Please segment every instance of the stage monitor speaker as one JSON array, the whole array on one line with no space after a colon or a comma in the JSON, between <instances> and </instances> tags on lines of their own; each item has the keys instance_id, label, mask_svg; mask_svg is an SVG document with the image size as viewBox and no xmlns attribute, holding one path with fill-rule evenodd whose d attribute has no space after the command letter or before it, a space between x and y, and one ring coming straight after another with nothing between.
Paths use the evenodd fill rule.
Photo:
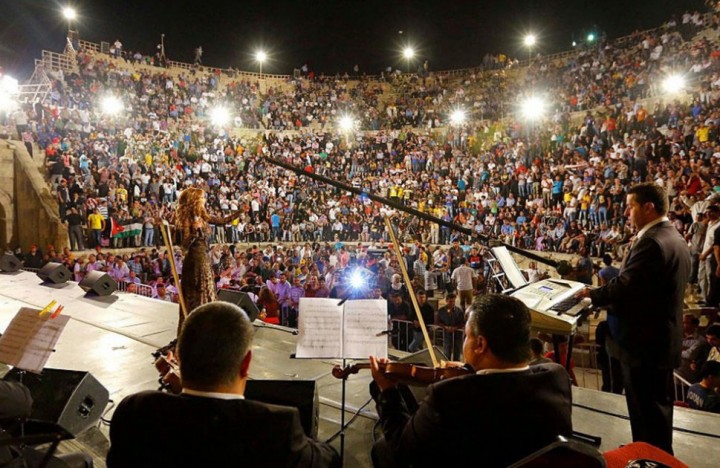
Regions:
<instances>
[{"instance_id":1,"label":"stage monitor speaker","mask_svg":"<svg viewBox=\"0 0 720 468\"><path fill-rule=\"evenodd\" d=\"M10 253L4 253L0 259L0 271L7 272L15 272L21 269L22 264L20 260L14 255Z\"/></svg>"},{"instance_id":2,"label":"stage monitor speaker","mask_svg":"<svg viewBox=\"0 0 720 468\"><path fill-rule=\"evenodd\" d=\"M270 404L294 407L299 410L301 422L304 431L309 437L316 438L318 433L319 411L319 400L316 382L309 380L248 380L245 391L245 398Z\"/></svg>"},{"instance_id":3,"label":"stage monitor speaker","mask_svg":"<svg viewBox=\"0 0 720 468\"><path fill-rule=\"evenodd\" d=\"M217 299L221 301L232 303L242 308L248 316L251 322L255 321L259 314L259 310L257 306L253 301L248 294L238 291L226 289L220 289L217 294Z\"/></svg>"},{"instance_id":4,"label":"stage monitor speaker","mask_svg":"<svg viewBox=\"0 0 720 468\"><path fill-rule=\"evenodd\" d=\"M40 269L37 274L43 281L58 284L64 283L71 279L71 272L66 268L64 264L52 262L49 262Z\"/></svg>"},{"instance_id":5,"label":"stage monitor speaker","mask_svg":"<svg viewBox=\"0 0 720 468\"><path fill-rule=\"evenodd\" d=\"M4 380L20 381L29 388L33 399L32 412L29 419L32 421L53 423L74 437L97 423L104 412L109 400L109 391L88 372L59 369L44 369L41 374L23 373L20 379L21 371L16 368L5 375Z\"/></svg>"},{"instance_id":6,"label":"stage monitor speaker","mask_svg":"<svg viewBox=\"0 0 720 468\"><path fill-rule=\"evenodd\" d=\"M99 296L106 296L112 294L117 288L117 282L105 272L97 271L92 271L83 278L83 279L78 285L87 293L93 292Z\"/></svg>"}]
</instances>

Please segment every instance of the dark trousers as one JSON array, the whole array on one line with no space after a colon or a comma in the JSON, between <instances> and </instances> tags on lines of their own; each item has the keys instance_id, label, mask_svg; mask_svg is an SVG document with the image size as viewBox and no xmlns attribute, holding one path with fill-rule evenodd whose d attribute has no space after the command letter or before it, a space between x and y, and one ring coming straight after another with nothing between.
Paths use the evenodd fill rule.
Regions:
<instances>
[{"instance_id":1,"label":"dark trousers","mask_svg":"<svg viewBox=\"0 0 720 468\"><path fill-rule=\"evenodd\" d=\"M658 369L652 366L632 366L623 362L621 365L628 409L630 418L633 441L646 442L673 455L672 445L673 425L673 384L672 369Z\"/></svg>"},{"instance_id":2,"label":"dark trousers","mask_svg":"<svg viewBox=\"0 0 720 468\"><path fill-rule=\"evenodd\" d=\"M71 247L71 251L77 251L85 249L84 242L84 236L83 229L81 225L70 225L69 228L69 236Z\"/></svg>"}]
</instances>

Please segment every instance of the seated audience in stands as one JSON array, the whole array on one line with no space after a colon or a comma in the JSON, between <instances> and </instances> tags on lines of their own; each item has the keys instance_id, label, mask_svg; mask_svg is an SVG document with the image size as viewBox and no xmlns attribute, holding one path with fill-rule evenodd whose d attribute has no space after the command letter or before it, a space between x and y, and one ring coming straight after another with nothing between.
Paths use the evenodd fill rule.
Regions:
<instances>
[{"instance_id":1,"label":"seated audience in stands","mask_svg":"<svg viewBox=\"0 0 720 468\"><path fill-rule=\"evenodd\" d=\"M245 400L244 393L252 358L251 350L253 327L244 311L233 304L222 302L213 302L197 308L188 316L178 341L177 349L183 388L179 395L155 391L147 391L126 397L119 405L113 416L110 432L111 447L107 459L108 467L210 466L294 466L313 467L340 466L339 455L330 445L312 440L303 433L298 409Z\"/></svg>"},{"instance_id":2,"label":"seated audience in stands","mask_svg":"<svg viewBox=\"0 0 720 468\"><path fill-rule=\"evenodd\" d=\"M568 436L572 433L570 381L564 368L554 363L529 366L530 312L522 302L509 296L488 295L477 297L470 309L463 349L463 359L477 373L445 380L428 387L427 396L419 406L405 386L383 374L378 366L387 360L371 357L373 382L370 389L376 402L384 437L373 448L374 466L463 466L471 459L484 466L507 466L556 440L559 435Z\"/></svg>"}]
</instances>

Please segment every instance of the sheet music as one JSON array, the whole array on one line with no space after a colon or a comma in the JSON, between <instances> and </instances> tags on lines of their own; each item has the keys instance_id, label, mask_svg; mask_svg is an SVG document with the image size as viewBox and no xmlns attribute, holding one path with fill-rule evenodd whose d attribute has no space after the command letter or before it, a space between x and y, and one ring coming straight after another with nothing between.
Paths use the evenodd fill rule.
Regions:
<instances>
[{"instance_id":1,"label":"sheet music","mask_svg":"<svg viewBox=\"0 0 720 468\"><path fill-rule=\"evenodd\" d=\"M350 300L345 303L343 329L344 333L343 350L345 359L366 359L371 355L379 357L387 357L388 339L388 334L377 335L388 329L387 304L385 300Z\"/></svg>"},{"instance_id":2,"label":"sheet music","mask_svg":"<svg viewBox=\"0 0 720 468\"><path fill-rule=\"evenodd\" d=\"M300 298L299 304L298 331L298 338L296 352L296 358L340 358L342 354L342 324L343 306L338 306L339 299L315 298Z\"/></svg>"},{"instance_id":3,"label":"sheet music","mask_svg":"<svg viewBox=\"0 0 720 468\"><path fill-rule=\"evenodd\" d=\"M49 313L39 317L40 310L22 307L11 322L0 339L0 362L34 373L41 373L70 317L66 315L60 315L51 320Z\"/></svg>"}]
</instances>

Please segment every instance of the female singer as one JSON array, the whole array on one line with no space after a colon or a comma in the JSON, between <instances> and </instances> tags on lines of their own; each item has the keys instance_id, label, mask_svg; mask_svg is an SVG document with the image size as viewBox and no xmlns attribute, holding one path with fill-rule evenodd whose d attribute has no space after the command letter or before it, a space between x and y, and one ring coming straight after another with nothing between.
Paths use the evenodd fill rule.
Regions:
<instances>
[{"instance_id":1,"label":"female singer","mask_svg":"<svg viewBox=\"0 0 720 468\"><path fill-rule=\"evenodd\" d=\"M181 283L181 288L188 314L202 304L216 301L216 291L208 251L207 235L210 231L210 223L220 227L240 216L239 210L223 217L209 215L205 207L206 198L204 190L193 187L184 190L179 197L175 222L176 229L181 233L184 256ZM178 329L178 336L184 321L184 314L180 309Z\"/></svg>"}]
</instances>

